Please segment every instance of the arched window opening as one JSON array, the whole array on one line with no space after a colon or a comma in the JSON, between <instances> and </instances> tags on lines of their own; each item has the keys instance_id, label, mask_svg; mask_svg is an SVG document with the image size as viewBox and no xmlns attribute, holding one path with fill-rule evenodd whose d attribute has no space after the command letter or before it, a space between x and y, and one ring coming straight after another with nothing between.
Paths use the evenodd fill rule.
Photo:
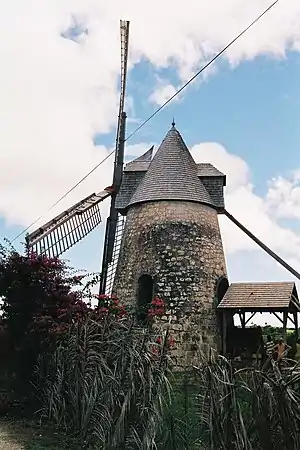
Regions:
<instances>
[{"instance_id":1,"label":"arched window opening","mask_svg":"<svg viewBox=\"0 0 300 450\"><path fill-rule=\"evenodd\" d=\"M137 318L140 323L147 323L147 313L153 299L154 291L154 283L153 278L149 275L142 275L138 281L138 286L137 309Z\"/></svg>"}]
</instances>

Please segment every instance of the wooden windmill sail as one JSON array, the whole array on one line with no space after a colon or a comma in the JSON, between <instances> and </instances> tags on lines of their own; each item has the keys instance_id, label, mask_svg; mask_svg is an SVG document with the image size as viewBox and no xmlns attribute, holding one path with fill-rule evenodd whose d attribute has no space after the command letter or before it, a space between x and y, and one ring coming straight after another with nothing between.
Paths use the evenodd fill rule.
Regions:
<instances>
[{"instance_id":1,"label":"wooden windmill sail","mask_svg":"<svg viewBox=\"0 0 300 450\"><path fill-rule=\"evenodd\" d=\"M121 47L121 76L120 97L116 138L116 147L112 186L104 189L98 193L93 193L40 227L37 230L26 236L27 246L29 250L39 254L44 254L52 257L59 256L76 244L101 223L100 203L109 197L111 198L110 213L106 225L106 229L102 263L102 268L100 288L101 293L109 292L111 290L121 237L125 221L123 217L119 216L115 207L115 200L121 183L123 170L126 115L124 111L124 104L125 98L128 54L129 32L129 21L120 21Z\"/></svg>"}]
</instances>

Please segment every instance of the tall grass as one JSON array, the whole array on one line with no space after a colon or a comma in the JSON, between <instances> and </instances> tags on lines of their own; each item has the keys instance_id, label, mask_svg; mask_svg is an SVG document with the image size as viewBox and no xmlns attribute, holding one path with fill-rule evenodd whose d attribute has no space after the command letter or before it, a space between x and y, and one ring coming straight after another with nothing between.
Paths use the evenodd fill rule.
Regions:
<instances>
[{"instance_id":1,"label":"tall grass","mask_svg":"<svg viewBox=\"0 0 300 450\"><path fill-rule=\"evenodd\" d=\"M155 357L151 351L154 342L150 329L137 329L131 323L118 321L113 326L89 320L74 327L52 357L45 355L39 366L44 405L44 413L53 423L76 436L82 448L86 447L107 450L135 449L184 450L295 450L300 448L300 398L297 390L300 383L299 367L291 364L281 369L272 361L260 371L254 368L236 369L222 356L208 362L200 361L198 367L189 368L185 373L170 373L165 353Z\"/></svg>"},{"instance_id":2,"label":"tall grass","mask_svg":"<svg viewBox=\"0 0 300 450\"><path fill-rule=\"evenodd\" d=\"M226 359L219 357L216 362L196 370L198 381L203 387L197 398L198 406L199 425L201 430L198 441L199 448L203 448L215 450L243 450L295 450L300 448L300 397L293 387L300 382L300 377L297 367L288 367L281 371L276 364L270 361L268 367L261 370L256 370L252 368L235 370Z\"/></svg>"},{"instance_id":3,"label":"tall grass","mask_svg":"<svg viewBox=\"0 0 300 450\"><path fill-rule=\"evenodd\" d=\"M186 373L177 375L172 377L173 387L171 394L172 402L165 410L163 433L158 441L158 448L166 450L179 450L183 449L200 450L295 450L300 448L300 401L299 392L300 380L299 367L291 361L281 371L276 364L269 361L268 365L261 370L257 370L253 368L235 369L231 363L221 356L214 361L206 362L202 361L198 366Z\"/></svg>"},{"instance_id":4,"label":"tall grass","mask_svg":"<svg viewBox=\"0 0 300 450\"><path fill-rule=\"evenodd\" d=\"M165 401L168 397L169 385L166 374L166 365L165 356L154 357L149 348L151 334L149 330L137 330L131 325L119 322L113 325L99 323L89 319L83 324L75 326L51 359L47 356L40 361L39 371L43 385L44 412L50 420L70 433L76 434L82 446L92 447L94 445L102 449L149 449L154 447L156 436L160 428Z\"/></svg>"}]
</instances>

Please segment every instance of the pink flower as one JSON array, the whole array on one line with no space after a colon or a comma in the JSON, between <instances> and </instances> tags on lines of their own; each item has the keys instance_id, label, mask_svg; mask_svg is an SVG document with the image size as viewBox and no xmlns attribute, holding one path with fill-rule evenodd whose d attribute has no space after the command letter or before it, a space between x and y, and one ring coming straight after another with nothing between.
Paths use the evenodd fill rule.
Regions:
<instances>
[{"instance_id":1,"label":"pink flower","mask_svg":"<svg viewBox=\"0 0 300 450\"><path fill-rule=\"evenodd\" d=\"M175 341L173 337L170 337L168 340L168 345L169 347L173 347L175 345Z\"/></svg>"}]
</instances>

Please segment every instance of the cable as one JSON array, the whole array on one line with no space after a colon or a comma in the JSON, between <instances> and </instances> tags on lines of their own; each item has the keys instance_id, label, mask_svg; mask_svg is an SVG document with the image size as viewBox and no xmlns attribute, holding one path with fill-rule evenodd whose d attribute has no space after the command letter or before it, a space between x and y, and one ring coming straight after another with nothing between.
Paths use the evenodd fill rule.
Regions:
<instances>
[{"instance_id":1,"label":"cable","mask_svg":"<svg viewBox=\"0 0 300 450\"><path fill-rule=\"evenodd\" d=\"M152 114L128 136L125 140L125 142L131 138L134 135L146 124L155 116L167 105L181 92L192 82L218 58L233 44L244 34L256 23L268 12L280 1L276 0L248 26L231 41L204 66L191 78L181 87L162 105Z\"/></svg>"},{"instance_id":2,"label":"cable","mask_svg":"<svg viewBox=\"0 0 300 450\"><path fill-rule=\"evenodd\" d=\"M280 1L276 0L266 9L249 25L232 40L204 66L191 78L179 89L162 105L152 114L125 139L125 143L127 141L134 135L166 106L196 78L218 58L234 43L244 34L256 23L268 12ZM87 174L58 200L42 215L33 222L24 230L15 237L11 242L12 243L21 236L25 233L34 225L48 212L54 208L59 203L80 184L87 178L103 163L116 151L114 149L110 154L99 163Z\"/></svg>"},{"instance_id":3,"label":"cable","mask_svg":"<svg viewBox=\"0 0 300 450\"><path fill-rule=\"evenodd\" d=\"M14 238L11 242L12 243L17 239L23 235L25 233L34 225L41 219L43 218L45 214L53 209L59 203L70 193L75 189L87 178L102 164L112 155L116 152L115 151L114 149L112 152L108 154L105 158L92 169L70 189L59 199L50 207L49 207L47 211L39 217L33 222L25 229Z\"/></svg>"}]
</instances>

